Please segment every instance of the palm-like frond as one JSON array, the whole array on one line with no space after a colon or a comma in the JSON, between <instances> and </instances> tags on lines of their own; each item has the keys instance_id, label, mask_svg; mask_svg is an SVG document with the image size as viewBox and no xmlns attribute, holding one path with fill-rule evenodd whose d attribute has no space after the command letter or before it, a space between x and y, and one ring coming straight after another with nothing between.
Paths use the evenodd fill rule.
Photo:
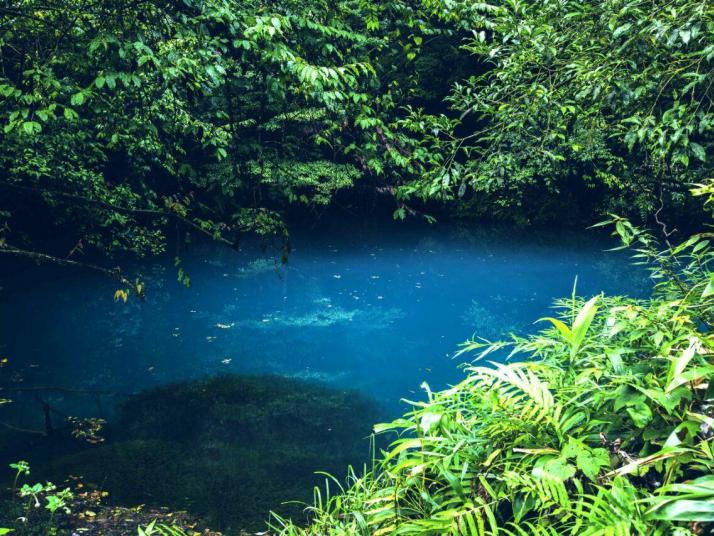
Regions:
<instances>
[{"instance_id":1,"label":"palm-like frond","mask_svg":"<svg viewBox=\"0 0 714 536\"><path fill-rule=\"evenodd\" d=\"M592 536L669 535L674 528L687 535L686 523L714 522L714 486L709 476L714 468L714 419L711 415L714 399L714 369L711 334L700 332L700 315L683 308L680 300L640 301L599 296L583 302L575 298L559 302L561 317L548 319L552 327L534 335L488 346L478 341L463 346L463 351L479 351L479 359L509 351L510 362L490 362L466 367L467 378L447 390L433 392L425 385L426 401L413 403L413 410L402 418L377 428L380 433L391 429L402 434L382 456L377 468L353 480L339 498L316 498L312 525L302 530L285 521L281 534L319 535L344 533L384 535Z\"/></svg>"}]
</instances>

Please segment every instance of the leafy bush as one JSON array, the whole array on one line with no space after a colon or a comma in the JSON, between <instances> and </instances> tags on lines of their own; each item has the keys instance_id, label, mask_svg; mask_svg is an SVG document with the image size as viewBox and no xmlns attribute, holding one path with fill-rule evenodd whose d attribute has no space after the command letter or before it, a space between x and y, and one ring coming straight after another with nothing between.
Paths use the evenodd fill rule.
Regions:
<instances>
[{"instance_id":1,"label":"leafy bush","mask_svg":"<svg viewBox=\"0 0 714 536\"><path fill-rule=\"evenodd\" d=\"M710 3L693 0L654 1L630 0L583 1L517 0L489 3L458 0L432 0L439 15L471 29L462 48L476 59L470 76L454 85L446 102L452 107L449 114L434 114L430 109L416 110L402 124L416 144L407 159L423 173L414 174L402 186L400 194L459 199L473 189L472 210L487 216L497 214L533 221L589 216L604 209L650 217L663 201L669 210L686 205L685 217L693 218L687 185L711 176L712 114L711 102L714 12Z\"/></svg>"},{"instance_id":2,"label":"leafy bush","mask_svg":"<svg viewBox=\"0 0 714 536\"><path fill-rule=\"evenodd\" d=\"M666 534L689 535L714 531L714 395L711 322L714 276L709 269L712 257L708 233L699 234L673 247L664 228L666 250L658 251L654 236L614 217L616 232L628 246L636 246L638 259L650 263L657 283L653 297L645 301L597 296L586 302L575 297L557 302L558 316L541 320L551 324L535 335L492 344L477 340L467 341L460 353L476 352L475 362L466 368L467 378L448 390L433 393L425 383L427 401L412 402L413 410L402 418L376 428L377 433L396 432L400 435L382 455L377 469L360 477L351 471L348 488L335 495L316 493L316 503L309 508L315 518L308 528L300 528L276 515L275 524L282 534L483 534L496 535L557 534L590 535ZM712 198L711 183L697 188L694 193ZM507 362L478 363L507 353Z\"/></svg>"}]
</instances>

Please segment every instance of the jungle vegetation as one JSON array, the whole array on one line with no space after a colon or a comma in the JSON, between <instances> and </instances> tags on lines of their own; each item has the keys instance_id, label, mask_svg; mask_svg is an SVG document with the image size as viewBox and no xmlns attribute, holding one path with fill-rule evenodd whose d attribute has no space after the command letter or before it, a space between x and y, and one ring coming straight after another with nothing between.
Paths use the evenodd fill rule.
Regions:
<instances>
[{"instance_id":1,"label":"jungle vegetation","mask_svg":"<svg viewBox=\"0 0 714 536\"><path fill-rule=\"evenodd\" d=\"M0 253L103 271L121 282L123 299L146 292L141 281L113 266L122 254L149 255L185 247L190 237L201 233L235 248L246 234L257 234L284 254L289 251L289 216L317 214L341 204L363 205L386 199L397 218L470 217L537 223L592 225L604 221L649 269L656 284L651 299L576 295L558 302L559 316L542 319L543 332L502 342L468 341L460 351L475 356L462 382L443 392L431 392L402 418L375 430L399 435L371 470L351 469L346 485L339 477L326 489L316 488L309 526L299 526L277 514L271 524L281 534L697 535L711 533L714 521L714 371L711 328L714 318L711 231L714 184L711 166L714 116L714 5L706 0L507 0L488 3L462 0L306 1L183 0L178 2L16 0L0 4Z\"/></svg>"},{"instance_id":2,"label":"jungle vegetation","mask_svg":"<svg viewBox=\"0 0 714 536\"><path fill-rule=\"evenodd\" d=\"M339 480L330 481L327 491L316 489L312 524L304 529L277 515L274 526L283 535L363 534L574 535L693 535L710 533L714 522L714 405L711 327L713 279L707 268L713 260L709 232L697 234L678 246L660 251L652 235L616 218L616 231L641 260L648 263L657 282L653 298L642 301L621 297L595 296L584 302L575 295L557 302L558 317L540 319L545 328L535 335L492 343L479 338L465 342L459 353L474 354L463 381L445 391L434 392L424 383L427 400L410 402L414 409L396 421L374 427L377 434L397 434L390 447L382 451L378 467L366 472L350 470L346 486ZM712 201L711 185L695 191Z\"/></svg>"},{"instance_id":3,"label":"jungle vegetation","mask_svg":"<svg viewBox=\"0 0 714 536\"><path fill-rule=\"evenodd\" d=\"M524 222L593 222L607 210L651 222L657 209L681 218L696 211L687 194L689 184L707 178L711 123L712 12L708 2L601 2L509 1L491 4L457 0L258 2L231 0L188 0L164 2L17 0L0 5L0 120L2 124L0 221L2 252L48 262L89 264L96 270L110 265L103 258L128 253L143 256L180 248L191 234L204 234L235 248L243 235L257 233L282 251L289 246L283 215L292 210L304 217L326 210L336 198L343 203L391 202L396 217L431 218L439 212ZM108 271L140 295L143 287L113 268Z\"/></svg>"}]
</instances>

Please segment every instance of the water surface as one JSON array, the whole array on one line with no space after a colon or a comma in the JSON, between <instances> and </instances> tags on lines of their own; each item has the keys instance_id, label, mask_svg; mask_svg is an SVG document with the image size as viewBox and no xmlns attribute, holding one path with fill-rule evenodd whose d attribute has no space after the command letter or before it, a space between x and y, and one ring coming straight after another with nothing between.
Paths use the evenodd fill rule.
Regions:
<instances>
[{"instance_id":1,"label":"water surface","mask_svg":"<svg viewBox=\"0 0 714 536\"><path fill-rule=\"evenodd\" d=\"M647 289L627 256L603 251L613 244L590 233L571 235L437 226L412 228L396 223L376 231L359 231L349 228L319 233L307 230L294 230L289 264L283 267L274 257L255 248L237 252L212 244L200 244L180 254L193 284L187 290L177 280L172 257L130 266L142 275L147 285L146 301L114 302L115 282L93 274L51 267L26 266L0 281L0 351L12 361L10 382L128 392L163 383L219 373L272 374L358 389L393 409L425 380L437 389L459 379L458 361L451 358L459 343L474 335L493 340L512 332L533 330L533 321L548 313L554 298L569 295L577 276L579 293L588 296L599 292L641 294Z\"/></svg>"},{"instance_id":2,"label":"water surface","mask_svg":"<svg viewBox=\"0 0 714 536\"><path fill-rule=\"evenodd\" d=\"M604 252L615 244L593 233L527 232L441 225L416 227L391 222L376 229L339 226L324 231L294 229L288 266L256 246L237 252L212 243L196 244L179 254L192 282L190 289L179 284L172 256L125 265L127 272L140 274L146 285L146 301L114 302L115 282L91 273L28 264L6 266L0 285L0 353L11 361L1 372L0 385L18 388L50 387L107 392L99 401L92 395L60 391L42 392L40 398L52 405L55 422L67 415L103 416L112 421L120 404L130 401L103 445L58 447L58 441L29 441L21 434L3 439L7 458L21 454L53 475L81 472L96 482L112 483L120 501L157 503L190 508L223 528L259 527L273 503L295 498L309 499L312 472L368 458L369 422L395 416L407 407L399 400L422 398L419 386L424 380L435 390L461 379L460 366L469 356L452 357L459 344L474 335L493 341L513 331L524 333L535 329L533 321L550 313L554 298L570 295L576 277L578 294L588 296L598 293L644 295L648 287L642 273L633 268L627 255ZM126 397L152 387L221 375L268 375L321 384L342 395L299 388L300 383L280 384L270 393L271 381L252 383L230 380L189 384L135 399ZM2 421L41 430L43 417L33 391L13 394L14 404L3 409ZM247 384L261 394L257 405L239 395ZM277 435L266 435L263 424L281 422ZM221 476L234 496L213 489ZM336 421L355 412L354 419L341 429ZM223 385L214 398L205 392L212 386ZM291 495L304 488L304 498Z\"/></svg>"}]
</instances>

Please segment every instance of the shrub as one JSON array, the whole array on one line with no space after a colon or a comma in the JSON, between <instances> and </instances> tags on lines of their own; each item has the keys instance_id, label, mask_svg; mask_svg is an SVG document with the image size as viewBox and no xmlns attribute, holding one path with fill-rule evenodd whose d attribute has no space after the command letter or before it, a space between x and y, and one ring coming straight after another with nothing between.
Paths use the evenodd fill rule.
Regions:
<instances>
[{"instance_id":1,"label":"shrub","mask_svg":"<svg viewBox=\"0 0 714 536\"><path fill-rule=\"evenodd\" d=\"M474 340L465 343L460 353L475 353L475 362L466 367L466 379L449 389L433 393L425 383L426 401L412 402L413 410L399 420L375 427L377 433L396 432L399 436L382 455L377 469L360 477L351 471L348 488L336 495L316 493L312 524L303 529L276 515L274 525L283 534L431 534L548 535L711 534L714 520L714 395L711 320L714 277L710 271L710 233L700 233L673 247L668 229L663 226L665 249L660 252L653 236L616 217L611 220L626 246L635 246L637 260L650 263L657 284L650 300L596 296L585 302L575 297L557 302L558 317L542 319L548 325L536 335L496 343ZM697 188L694 194L712 196L711 184Z\"/></svg>"}]
</instances>

